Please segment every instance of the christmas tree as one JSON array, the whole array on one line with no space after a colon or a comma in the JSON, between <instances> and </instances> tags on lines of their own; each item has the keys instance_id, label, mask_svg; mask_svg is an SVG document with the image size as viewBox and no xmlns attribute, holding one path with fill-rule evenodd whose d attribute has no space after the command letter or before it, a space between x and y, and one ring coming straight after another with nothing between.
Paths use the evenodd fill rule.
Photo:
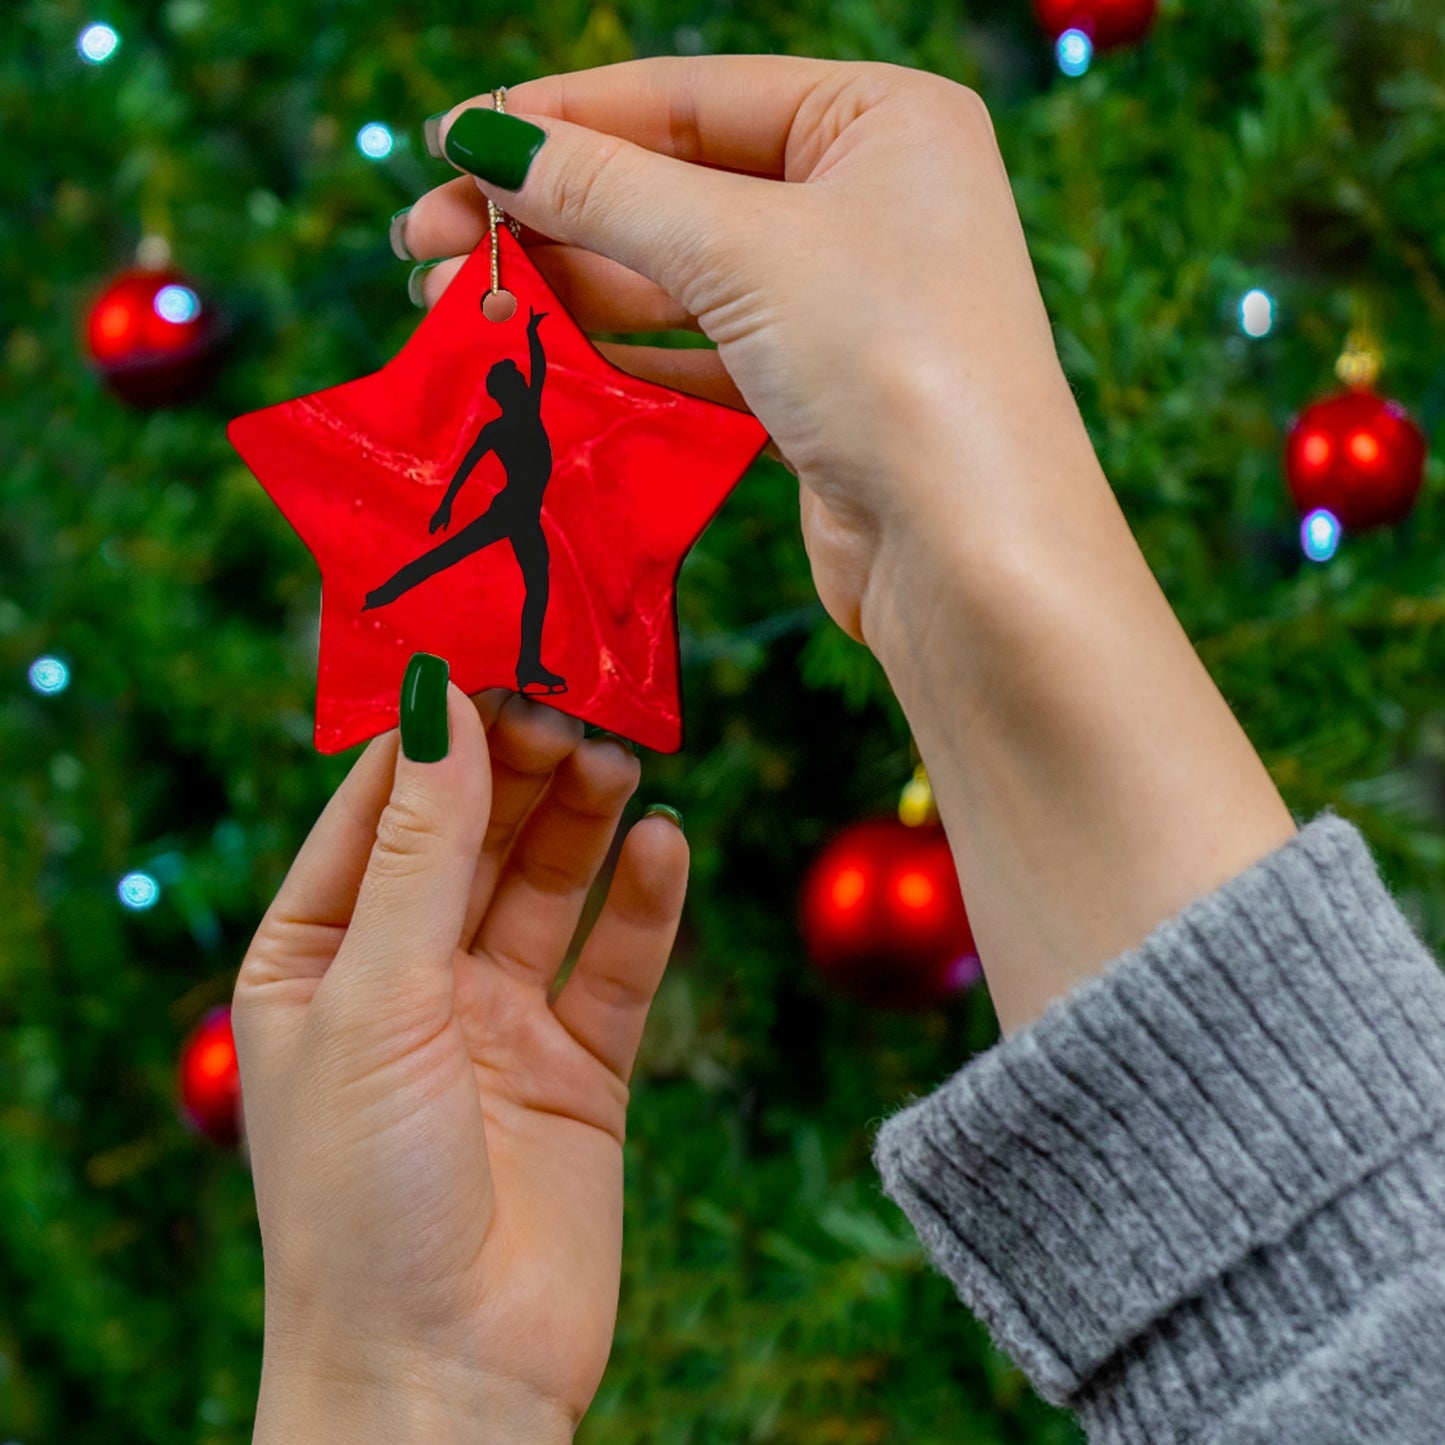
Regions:
<instances>
[{"instance_id":1,"label":"christmas tree","mask_svg":"<svg viewBox=\"0 0 1445 1445\"><path fill-rule=\"evenodd\" d=\"M84 10L62 0L22 0L0 37L4 403L0 426L0 1438L30 1445L234 1445L249 1440L261 1362L262 1260L245 1160L186 1129L175 1107L180 1041L231 992L244 947L300 842L353 756L320 757L311 746L319 590L313 561L224 439L229 417L377 369L416 325L386 218L452 172L422 148L421 118L503 83L645 55L770 51L921 66L976 88L990 105L1066 370L1109 477L1151 567L1298 818L1331 804L1367 834L1402 905L1432 947L1445 942L1445 641L1438 459L1405 520L1343 537L1326 520L1304 534L1282 470L1290 419L1331 389L1347 336L1380 352L1379 391L1402 402L1429 436L1445 402L1438 338L1445 318L1444 35L1427 0L1167 0L1144 42L1094 50L1086 25L1052 36L1021 0L689 5L674 0L387 8L348 0L307 7L182 0ZM633 1080L622 1306L609 1374L577 1438L592 1445L1060 1443L1080 1438L1071 1419L1040 1404L934 1271L867 1159L874 1125L995 1041L998 1027L981 988L920 1014L876 1010L836 992L809 962L797 926L797 895L811 859L849 821L891 811L914 765L907 726L871 656L828 622L811 588L792 477L760 459L688 559L679 585L688 743L678 756L648 755L630 819L652 800L680 808L694 849L689 911ZM209 318L197 350L172 359L197 395L135 406L92 364L96 299L138 259L166 273L174 325Z\"/></svg>"}]
</instances>

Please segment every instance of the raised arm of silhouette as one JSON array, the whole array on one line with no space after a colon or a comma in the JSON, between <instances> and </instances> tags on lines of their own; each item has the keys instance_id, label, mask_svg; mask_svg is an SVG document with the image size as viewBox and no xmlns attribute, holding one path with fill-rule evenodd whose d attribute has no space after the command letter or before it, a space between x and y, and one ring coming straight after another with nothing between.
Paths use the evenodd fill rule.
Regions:
<instances>
[{"instance_id":1,"label":"raised arm of silhouette","mask_svg":"<svg viewBox=\"0 0 1445 1445\"><path fill-rule=\"evenodd\" d=\"M528 325L528 335L530 346L531 377L529 390L534 402L540 407L541 391L546 372L546 359L540 340L538 330L540 323L550 313L538 313L532 308Z\"/></svg>"},{"instance_id":2,"label":"raised arm of silhouette","mask_svg":"<svg viewBox=\"0 0 1445 1445\"><path fill-rule=\"evenodd\" d=\"M472 471L485 455L494 448L494 434L495 420L485 425L459 464L442 501L431 519L429 530L432 534L449 526L453 500Z\"/></svg>"}]
</instances>

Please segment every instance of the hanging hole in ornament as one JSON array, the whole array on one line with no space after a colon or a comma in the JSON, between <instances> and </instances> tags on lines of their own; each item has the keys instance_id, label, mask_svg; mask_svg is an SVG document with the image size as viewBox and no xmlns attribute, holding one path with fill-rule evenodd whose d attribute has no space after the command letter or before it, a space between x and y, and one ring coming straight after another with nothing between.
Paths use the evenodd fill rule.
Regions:
<instances>
[{"instance_id":1,"label":"hanging hole in ornament","mask_svg":"<svg viewBox=\"0 0 1445 1445\"><path fill-rule=\"evenodd\" d=\"M515 296L504 288L493 291L489 290L482 298L481 307L484 316L490 321L500 323L509 320L515 312L517 304Z\"/></svg>"}]
</instances>

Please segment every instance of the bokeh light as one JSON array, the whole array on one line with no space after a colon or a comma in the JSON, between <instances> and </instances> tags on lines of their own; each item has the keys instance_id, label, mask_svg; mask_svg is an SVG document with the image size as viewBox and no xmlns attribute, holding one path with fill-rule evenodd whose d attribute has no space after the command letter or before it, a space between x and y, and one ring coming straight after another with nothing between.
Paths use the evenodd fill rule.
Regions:
<instances>
[{"instance_id":1,"label":"bokeh light","mask_svg":"<svg viewBox=\"0 0 1445 1445\"><path fill-rule=\"evenodd\" d=\"M959 956L949 967L946 976L946 985L950 991L959 991L979 981L982 976L981 960L977 952L969 952Z\"/></svg>"},{"instance_id":2,"label":"bokeh light","mask_svg":"<svg viewBox=\"0 0 1445 1445\"><path fill-rule=\"evenodd\" d=\"M1337 518L1325 508L1318 508L1307 515L1301 525L1301 545L1306 557L1315 562L1326 562L1335 555L1341 538L1342 528Z\"/></svg>"},{"instance_id":3,"label":"bokeh light","mask_svg":"<svg viewBox=\"0 0 1445 1445\"><path fill-rule=\"evenodd\" d=\"M81 57L89 63L97 65L102 64L113 56L119 44L119 35L110 25L102 23L94 23L86 27L77 39L77 49Z\"/></svg>"},{"instance_id":4,"label":"bokeh light","mask_svg":"<svg viewBox=\"0 0 1445 1445\"><path fill-rule=\"evenodd\" d=\"M1348 439L1347 450L1352 460L1360 466L1371 467L1380 460L1382 450L1378 437L1367 431L1361 430L1353 433Z\"/></svg>"},{"instance_id":5,"label":"bokeh light","mask_svg":"<svg viewBox=\"0 0 1445 1445\"><path fill-rule=\"evenodd\" d=\"M70 668L61 660L51 656L45 656L33 661L28 672L28 679L31 687L38 693L45 695L55 695L61 693L68 687L70 680Z\"/></svg>"},{"instance_id":6,"label":"bokeh light","mask_svg":"<svg viewBox=\"0 0 1445 1445\"><path fill-rule=\"evenodd\" d=\"M1329 437L1320 432L1312 432L1305 436L1300 447L1301 462L1311 470L1318 471L1323 470L1331 459L1333 448Z\"/></svg>"},{"instance_id":7,"label":"bokeh light","mask_svg":"<svg viewBox=\"0 0 1445 1445\"><path fill-rule=\"evenodd\" d=\"M898 902L908 909L920 909L928 907L933 901L936 895L936 890L932 880L924 873L917 871L910 871L899 876L894 886Z\"/></svg>"},{"instance_id":8,"label":"bokeh light","mask_svg":"<svg viewBox=\"0 0 1445 1445\"><path fill-rule=\"evenodd\" d=\"M189 287L177 284L167 284L157 292L153 304L156 314L166 321L177 324L183 324L194 319L201 312L201 302L196 292Z\"/></svg>"},{"instance_id":9,"label":"bokeh light","mask_svg":"<svg viewBox=\"0 0 1445 1445\"><path fill-rule=\"evenodd\" d=\"M864 872L856 866L842 869L837 875L833 882L831 893L833 904L840 910L849 910L861 901L867 889L867 878Z\"/></svg>"},{"instance_id":10,"label":"bokeh light","mask_svg":"<svg viewBox=\"0 0 1445 1445\"><path fill-rule=\"evenodd\" d=\"M379 160L390 155L394 147L394 137L390 128L379 122L372 122L363 126L357 134L356 143L361 152L370 159Z\"/></svg>"},{"instance_id":11,"label":"bokeh light","mask_svg":"<svg viewBox=\"0 0 1445 1445\"><path fill-rule=\"evenodd\" d=\"M1275 316L1275 302L1268 292L1255 288L1246 293L1240 304L1240 325L1245 334L1251 337L1260 338L1269 334L1273 328Z\"/></svg>"},{"instance_id":12,"label":"bokeh light","mask_svg":"<svg viewBox=\"0 0 1445 1445\"><path fill-rule=\"evenodd\" d=\"M141 911L152 907L160 897L160 886L156 879L146 872L134 871L125 875L120 881L117 891L121 903L127 908L134 911Z\"/></svg>"},{"instance_id":13,"label":"bokeh light","mask_svg":"<svg viewBox=\"0 0 1445 1445\"><path fill-rule=\"evenodd\" d=\"M1058 38L1056 45L1056 54L1059 67L1064 74L1071 77L1081 76L1087 72L1091 64L1094 48L1090 37L1080 29L1072 28L1063 32Z\"/></svg>"}]
</instances>

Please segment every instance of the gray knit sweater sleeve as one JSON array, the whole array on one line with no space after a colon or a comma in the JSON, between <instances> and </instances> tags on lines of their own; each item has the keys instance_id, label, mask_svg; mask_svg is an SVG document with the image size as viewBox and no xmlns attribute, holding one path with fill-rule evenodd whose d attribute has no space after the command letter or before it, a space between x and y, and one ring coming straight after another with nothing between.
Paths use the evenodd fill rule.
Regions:
<instances>
[{"instance_id":1,"label":"gray knit sweater sleeve","mask_svg":"<svg viewBox=\"0 0 1445 1445\"><path fill-rule=\"evenodd\" d=\"M881 1126L873 1154L887 1193L906 1213L934 1262L1046 1399L1078 1410L1093 1445L1362 1445L1438 1445L1445 1440L1445 976L1397 906L1360 831L1327 809L1274 852L1158 927L1142 944Z\"/></svg>"}]
</instances>

